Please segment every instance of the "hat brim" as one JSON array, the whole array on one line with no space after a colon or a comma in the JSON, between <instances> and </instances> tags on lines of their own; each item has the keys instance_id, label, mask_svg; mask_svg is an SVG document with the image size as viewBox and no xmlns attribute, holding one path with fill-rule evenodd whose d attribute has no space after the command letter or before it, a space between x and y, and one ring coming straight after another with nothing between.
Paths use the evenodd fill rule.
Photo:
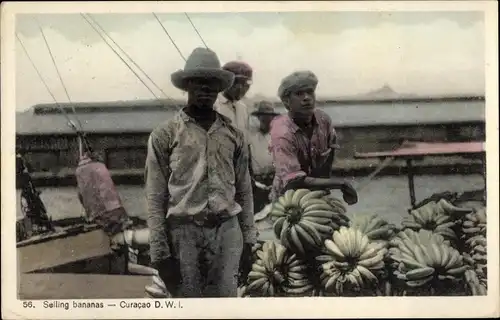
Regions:
<instances>
[{"instance_id":1,"label":"hat brim","mask_svg":"<svg viewBox=\"0 0 500 320\"><path fill-rule=\"evenodd\" d=\"M233 83L235 78L234 74L228 71L220 69L208 68L200 68L200 69L184 71L186 70L179 70L171 74L171 78L172 84L177 88L184 91L187 91L187 80L195 78L204 78L214 80L217 91L220 92L224 91L230 87Z\"/></svg>"},{"instance_id":2,"label":"hat brim","mask_svg":"<svg viewBox=\"0 0 500 320\"><path fill-rule=\"evenodd\" d=\"M267 115L276 116L280 115L280 113L274 112L268 112L256 111L251 113L252 116L263 116Z\"/></svg>"}]
</instances>

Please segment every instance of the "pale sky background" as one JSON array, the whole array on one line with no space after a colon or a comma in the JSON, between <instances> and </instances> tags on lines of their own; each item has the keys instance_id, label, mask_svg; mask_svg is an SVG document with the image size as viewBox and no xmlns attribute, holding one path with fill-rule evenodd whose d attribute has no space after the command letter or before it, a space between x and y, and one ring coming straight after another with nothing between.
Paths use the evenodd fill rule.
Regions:
<instances>
[{"instance_id":1,"label":"pale sky background","mask_svg":"<svg viewBox=\"0 0 500 320\"><path fill-rule=\"evenodd\" d=\"M230 13L190 14L191 19L210 48L216 52L222 63L240 57L254 67L254 83L248 95L258 94L275 98L280 80L294 70L309 69L316 73L320 81L317 92L319 97L331 97L362 94L388 84L399 94L448 95L484 94L485 79L484 56L485 52L484 19L482 12L298 12L294 13ZM79 14L47 14L43 15L18 15L16 31L59 102L67 101L37 24L37 19L42 27L72 101L105 101L155 98ZM93 14L92 16L106 31L170 98L183 98L182 93L170 84L170 74L185 65L183 60L152 14ZM16 40L16 110L21 111L35 104L54 102L39 79L21 47ZM202 43L184 14L158 14L163 24L185 56ZM158 97L162 96L160 91L150 85Z\"/></svg>"}]
</instances>

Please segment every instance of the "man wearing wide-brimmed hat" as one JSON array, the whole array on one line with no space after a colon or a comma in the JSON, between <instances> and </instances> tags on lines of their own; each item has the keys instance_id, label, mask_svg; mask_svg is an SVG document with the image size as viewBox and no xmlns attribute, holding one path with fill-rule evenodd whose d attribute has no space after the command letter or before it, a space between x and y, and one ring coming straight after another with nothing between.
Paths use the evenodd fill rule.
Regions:
<instances>
[{"instance_id":1,"label":"man wearing wide-brimmed hat","mask_svg":"<svg viewBox=\"0 0 500 320\"><path fill-rule=\"evenodd\" d=\"M272 124L270 149L276 171L272 191L272 198L275 199L289 189L340 189L343 193L345 201L349 204L357 203L357 193L345 179L338 177L332 177L332 165L337 145L337 136L330 117L323 111L315 107L316 97L315 93L318 82L316 75L310 71L298 71L290 74L282 80L278 90L278 94L288 112L276 118Z\"/></svg>"},{"instance_id":2,"label":"man wearing wide-brimmed hat","mask_svg":"<svg viewBox=\"0 0 500 320\"><path fill-rule=\"evenodd\" d=\"M250 114L258 119L259 127L251 129L248 136L250 144L251 168L251 173L254 183L254 208L255 212L261 211L268 202L270 188L274 175L274 168L271 155L269 151L271 121L279 114L275 110L271 102L264 100L256 103L254 109L256 110Z\"/></svg>"},{"instance_id":3,"label":"man wearing wide-brimmed hat","mask_svg":"<svg viewBox=\"0 0 500 320\"><path fill-rule=\"evenodd\" d=\"M175 116L159 126L151 133L148 143L148 153L146 163L146 191L149 215L148 220L150 231L150 254L153 267L159 271L160 277L175 297L237 297L237 277L241 260L246 272L251 254L251 245L256 242L256 231L254 226L252 189L250 176L248 148L244 140L243 133L232 125L230 120L212 109L218 94L231 86L234 80L234 74L221 69L217 55L209 49L197 48L191 53L183 69L172 74L171 79L174 86L188 93L187 106Z\"/></svg>"}]
</instances>

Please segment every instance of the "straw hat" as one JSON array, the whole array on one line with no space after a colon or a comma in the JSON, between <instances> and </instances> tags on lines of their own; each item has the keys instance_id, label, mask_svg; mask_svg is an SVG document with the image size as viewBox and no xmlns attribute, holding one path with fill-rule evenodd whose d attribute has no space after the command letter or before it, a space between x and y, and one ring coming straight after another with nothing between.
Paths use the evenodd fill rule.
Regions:
<instances>
[{"instance_id":1,"label":"straw hat","mask_svg":"<svg viewBox=\"0 0 500 320\"><path fill-rule=\"evenodd\" d=\"M193 78L205 78L213 80L218 83L217 88L218 92L222 92L231 86L235 77L233 73L225 70L222 71L220 62L215 52L207 48L195 48L187 59L183 70L178 70L171 75L172 84L179 89L187 92L186 81Z\"/></svg>"}]
</instances>

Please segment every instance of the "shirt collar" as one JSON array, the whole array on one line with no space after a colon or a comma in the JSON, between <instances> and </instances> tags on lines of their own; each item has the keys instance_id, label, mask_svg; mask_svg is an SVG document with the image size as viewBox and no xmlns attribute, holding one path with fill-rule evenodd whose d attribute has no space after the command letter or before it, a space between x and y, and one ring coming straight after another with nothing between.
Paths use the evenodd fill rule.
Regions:
<instances>
[{"instance_id":1,"label":"shirt collar","mask_svg":"<svg viewBox=\"0 0 500 320\"><path fill-rule=\"evenodd\" d=\"M288 114L285 114L287 125L293 133L295 133L299 130L301 130L301 129L293 120ZM318 124L316 113L316 111L314 111L312 122L313 127L316 127Z\"/></svg>"},{"instance_id":2,"label":"shirt collar","mask_svg":"<svg viewBox=\"0 0 500 320\"><path fill-rule=\"evenodd\" d=\"M192 122L196 123L195 119L194 119L191 117L182 109L180 112L180 116L183 121L186 122ZM226 122L223 120L222 115L214 110L214 111L216 114L216 118L215 123L219 124L226 125Z\"/></svg>"}]
</instances>

